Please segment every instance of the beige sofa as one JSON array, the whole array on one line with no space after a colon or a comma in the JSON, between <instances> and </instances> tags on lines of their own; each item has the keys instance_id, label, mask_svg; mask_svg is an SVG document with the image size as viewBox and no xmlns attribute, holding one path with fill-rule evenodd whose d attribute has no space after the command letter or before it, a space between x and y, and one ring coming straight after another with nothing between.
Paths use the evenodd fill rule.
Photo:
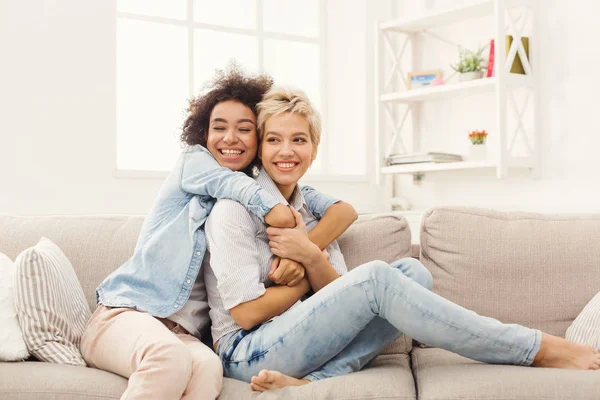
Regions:
<instances>
[{"instance_id":1,"label":"beige sofa","mask_svg":"<svg viewBox=\"0 0 600 400\"><path fill-rule=\"evenodd\" d=\"M557 216L526 213L506 213L470 208L439 208L428 211L423 218L420 250L412 246L408 223L398 214L363 215L339 240L349 268L374 259L389 261L412 255L419 256L433 274L435 291L452 300L476 311L512 323L522 323L560 336L584 306L600 289L600 216L586 215ZM449 399L600 399L600 372L532 368L481 364L439 349L414 346L412 340L403 336L388 348L367 368L357 373L313 383L299 388L288 388L264 394L253 393L245 383L226 379L220 399ZM14 259L21 250L33 245L44 235L60 246L73 263L91 308L95 306L94 289L103 278L131 255L142 221L142 217L103 216L13 217L0 215L0 251ZM126 386L126 380L113 374L95 369L29 361L18 363L0 363L0 399L118 399Z\"/></svg>"}]
</instances>

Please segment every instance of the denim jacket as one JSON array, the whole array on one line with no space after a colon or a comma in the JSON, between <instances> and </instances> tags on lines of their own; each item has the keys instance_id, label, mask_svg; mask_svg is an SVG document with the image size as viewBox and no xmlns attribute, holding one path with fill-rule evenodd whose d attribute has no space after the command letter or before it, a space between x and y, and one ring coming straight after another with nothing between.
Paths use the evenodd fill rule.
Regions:
<instances>
[{"instance_id":1,"label":"denim jacket","mask_svg":"<svg viewBox=\"0 0 600 400\"><path fill-rule=\"evenodd\" d=\"M217 198L227 198L237 201L261 219L279 202L259 186L254 179L241 172L235 172L220 166L207 149L198 144L184 149L175 167L162 186L156 200L143 225L132 257L105 279L96 290L97 301L109 307L128 307L159 317L167 317L179 310L188 299L199 272L206 249L204 224ZM309 208L317 218L321 218L328 207L338 201L307 186L301 189Z\"/></svg>"}]
</instances>

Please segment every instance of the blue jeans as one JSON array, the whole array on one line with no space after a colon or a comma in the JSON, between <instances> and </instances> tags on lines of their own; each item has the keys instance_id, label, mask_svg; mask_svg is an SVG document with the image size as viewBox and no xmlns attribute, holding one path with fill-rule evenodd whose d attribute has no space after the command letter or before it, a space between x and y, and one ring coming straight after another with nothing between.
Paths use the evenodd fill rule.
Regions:
<instances>
[{"instance_id":1,"label":"blue jeans","mask_svg":"<svg viewBox=\"0 0 600 400\"><path fill-rule=\"evenodd\" d=\"M504 324L494 319L478 315L431 292L432 282L431 275L417 259L405 258L390 265L381 261L373 261L358 267L329 284L289 312L249 331L242 330L223 336L219 341L217 352L223 363L225 376L248 382L262 369L276 370L293 377L317 380L358 371L379 354L382 349L404 333L423 343L448 350L478 361L500 364L530 365L541 346L541 332L515 324Z\"/></svg>"}]
</instances>

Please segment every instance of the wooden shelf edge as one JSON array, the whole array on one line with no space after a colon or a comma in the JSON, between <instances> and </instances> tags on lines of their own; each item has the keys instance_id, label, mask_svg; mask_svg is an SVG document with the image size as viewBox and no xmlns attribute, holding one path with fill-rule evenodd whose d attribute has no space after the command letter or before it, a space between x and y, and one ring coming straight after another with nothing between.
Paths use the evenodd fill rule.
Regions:
<instances>
[{"instance_id":1,"label":"wooden shelf edge","mask_svg":"<svg viewBox=\"0 0 600 400\"><path fill-rule=\"evenodd\" d=\"M389 93L381 95L380 100L384 102L397 102L404 103L417 102L436 99L459 94L473 93L488 90L492 90L495 86L496 78L492 77L490 78L483 78L470 81L443 85L419 89L409 90L402 92Z\"/></svg>"},{"instance_id":2,"label":"wooden shelf edge","mask_svg":"<svg viewBox=\"0 0 600 400\"><path fill-rule=\"evenodd\" d=\"M409 34L423 31L433 27L438 27L460 22L465 20L494 15L495 11L495 0L482 0L476 3L447 9L432 13L394 20L382 22L378 25L380 29L386 31L392 31ZM531 7L532 0L505 0L505 4L508 9L523 6Z\"/></svg>"},{"instance_id":3,"label":"wooden shelf edge","mask_svg":"<svg viewBox=\"0 0 600 400\"><path fill-rule=\"evenodd\" d=\"M483 160L481 161L466 161L458 162L436 163L421 163L397 165L388 166L381 168L381 174L418 174L430 172L457 171L456 170L476 169L495 168L499 167L498 162L491 160ZM509 163L509 168L534 168L533 161L528 158L522 159L512 159Z\"/></svg>"},{"instance_id":4,"label":"wooden shelf edge","mask_svg":"<svg viewBox=\"0 0 600 400\"><path fill-rule=\"evenodd\" d=\"M496 77L484 78L474 80L466 82L453 83L431 87L397 92L387 93L380 96L380 101L385 102L407 103L420 102L440 99L456 95L461 95L496 90L497 82ZM513 88L524 87L533 87L534 83L533 78L530 76L519 74L509 74L507 78L507 87Z\"/></svg>"},{"instance_id":5,"label":"wooden shelf edge","mask_svg":"<svg viewBox=\"0 0 600 400\"><path fill-rule=\"evenodd\" d=\"M452 8L438 12L385 22L380 23L380 29L405 33L412 33L422 31L437 25L437 27L452 24L467 19L481 17L488 15L493 15L494 11L494 0L485 0L474 4Z\"/></svg>"}]
</instances>

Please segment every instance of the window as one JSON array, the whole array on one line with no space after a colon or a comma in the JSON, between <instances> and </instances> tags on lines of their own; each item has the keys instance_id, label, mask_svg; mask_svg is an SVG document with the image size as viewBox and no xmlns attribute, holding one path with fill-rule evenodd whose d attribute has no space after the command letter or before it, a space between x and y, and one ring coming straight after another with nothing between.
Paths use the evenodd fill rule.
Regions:
<instances>
[{"instance_id":1,"label":"window","mask_svg":"<svg viewBox=\"0 0 600 400\"><path fill-rule=\"evenodd\" d=\"M181 149L179 138L188 99L200 92L204 83L213 77L215 69L223 68L232 57L247 70L253 72L264 71L273 76L277 84L289 84L305 90L325 118L325 92L321 83L325 64L324 53L325 0L290 1L272 0L117 0L117 171L170 171ZM323 143L311 170L317 172L321 171L327 151Z\"/></svg>"}]
</instances>

